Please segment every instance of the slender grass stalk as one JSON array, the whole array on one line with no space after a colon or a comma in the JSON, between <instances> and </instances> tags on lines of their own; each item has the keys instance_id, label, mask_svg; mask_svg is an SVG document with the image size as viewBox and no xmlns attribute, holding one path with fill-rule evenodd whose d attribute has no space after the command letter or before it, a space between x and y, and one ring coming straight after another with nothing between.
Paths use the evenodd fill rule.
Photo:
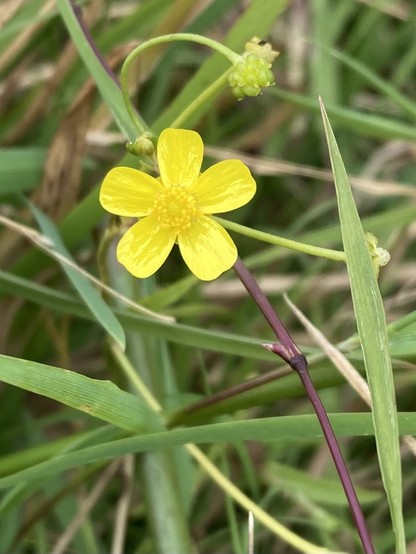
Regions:
<instances>
[{"instance_id":1,"label":"slender grass stalk","mask_svg":"<svg viewBox=\"0 0 416 554\"><path fill-rule=\"evenodd\" d=\"M235 272L265 317L280 343L265 344L264 347L277 355L287 362L289 366L297 372L318 418L347 498L357 530L366 554L375 554L375 550L350 476L330 422L324 407L315 389L308 370L307 360L288 333L266 297L251 273L239 257L234 265Z\"/></svg>"},{"instance_id":2,"label":"slender grass stalk","mask_svg":"<svg viewBox=\"0 0 416 554\"><path fill-rule=\"evenodd\" d=\"M207 86L205 90L190 103L176 118L168 127L174 128L178 128L186 122L197 110L201 106L207 102L226 84L229 73L231 68L230 68L217 78L214 82Z\"/></svg>"}]
</instances>

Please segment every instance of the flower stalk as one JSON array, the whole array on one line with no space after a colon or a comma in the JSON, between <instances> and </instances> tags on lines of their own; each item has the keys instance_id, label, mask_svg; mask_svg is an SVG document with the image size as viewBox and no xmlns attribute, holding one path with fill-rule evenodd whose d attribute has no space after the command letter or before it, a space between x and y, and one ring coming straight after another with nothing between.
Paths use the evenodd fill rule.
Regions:
<instances>
[{"instance_id":1,"label":"flower stalk","mask_svg":"<svg viewBox=\"0 0 416 554\"><path fill-rule=\"evenodd\" d=\"M121 69L120 80L123 98L127 110L140 135L150 131L137 113L132 103L129 95L127 78L128 72L133 62L144 50L161 44L182 41L188 41L209 47L224 56L231 64L230 69L213 82L170 126L171 128L178 127L202 104L212 97L223 85L227 79L235 97L240 100L246 96L258 96L264 87L274 86L274 79L271 69L272 63L279 53L273 51L270 44L255 37L245 45L245 52L240 55L224 45L210 38L201 35L190 33L173 33L152 38L136 47L127 57Z\"/></svg>"},{"instance_id":2,"label":"flower stalk","mask_svg":"<svg viewBox=\"0 0 416 554\"><path fill-rule=\"evenodd\" d=\"M230 49L214 40L203 36L191 33L176 33L155 37L139 45L128 55L123 64L120 75L121 88L125 104L130 116L140 135L149 130L144 125L142 120L138 116L129 96L127 78L130 67L137 57L144 51L149 48L160 44L181 41L190 41L213 48L223 55L233 64L238 63L240 56Z\"/></svg>"},{"instance_id":3,"label":"flower stalk","mask_svg":"<svg viewBox=\"0 0 416 554\"><path fill-rule=\"evenodd\" d=\"M279 246L310 255L328 259L334 261L345 262L346 258L345 254L343 251L326 248L304 243L251 228L214 215L214 219L224 227L229 230L247 237L263 242L277 246Z\"/></svg>"},{"instance_id":4,"label":"flower stalk","mask_svg":"<svg viewBox=\"0 0 416 554\"><path fill-rule=\"evenodd\" d=\"M319 421L347 498L351 511L365 554L375 554L375 550L350 476L327 414L310 377L306 359L285 328L253 276L239 257L234 265L235 272L263 314L278 339L280 343L264 344L265 348L281 357L298 375L310 400Z\"/></svg>"}]
</instances>

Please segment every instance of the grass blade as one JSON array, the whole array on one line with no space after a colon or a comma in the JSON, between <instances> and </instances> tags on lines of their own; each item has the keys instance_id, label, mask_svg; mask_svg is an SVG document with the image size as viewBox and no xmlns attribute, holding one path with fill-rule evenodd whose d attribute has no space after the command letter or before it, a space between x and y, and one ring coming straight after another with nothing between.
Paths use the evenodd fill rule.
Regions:
<instances>
[{"instance_id":1,"label":"grass blade","mask_svg":"<svg viewBox=\"0 0 416 554\"><path fill-rule=\"evenodd\" d=\"M397 413L392 369L384 310L379 288L373 270L364 233L355 204L344 165L324 107L321 101L321 109L330 156L337 196L342 236L347 263L354 309L373 406L372 412L379 463L396 537L396 554L406 554L405 535L402 508L402 486Z\"/></svg>"},{"instance_id":2,"label":"grass blade","mask_svg":"<svg viewBox=\"0 0 416 554\"><path fill-rule=\"evenodd\" d=\"M129 431L141 433L159 428L158 417L145 404L141 399L120 389L112 382L89 378L73 371L8 356L0 355L0 380L28 391L45 396Z\"/></svg>"},{"instance_id":3,"label":"grass blade","mask_svg":"<svg viewBox=\"0 0 416 554\"><path fill-rule=\"evenodd\" d=\"M348 108L333 104L327 103L327 110L334 122L347 129L350 129L365 136L372 136L378 139L401 139L407 141L416 142L416 132L414 126L403 123L390 117L383 117ZM268 94L277 97L290 103L303 108L312 112L317 112L319 108L317 107L315 99L311 97L292 92L276 86L266 90Z\"/></svg>"},{"instance_id":4,"label":"grass blade","mask_svg":"<svg viewBox=\"0 0 416 554\"><path fill-rule=\"evenodd\" d=\"M182 428L119 439L65 454L4 477L0 478L0 489L6 488L24 481L29 481L64 471L76 467L128 454L154 450L172 446L191 443L232 442L247 440L263 441L272 440L295 440L322 437L322 432L315 415L286 416L218 423L198 427ZM338 436L368 436L374 434L372 416L368 413L357 413L349 414L339 413L330 415L331 424ZM400 425L402 434L416 434L416 413L399 413Z\"/></svg>"},{"instance_id":5,"label":"grass blade","mask_svg":"<svg viewBox=\"0 0 416 554\"><path fill-rule=\"evenodd\" d=\"M62 262L61 267L83 300L86 305L97 321L116 342L124 350L126 341L123 328L116 317L97 291L87 279L72 267ZM44 214L28 201L29 206L44 234L51 239L55 250L62 255L71 260L72 258L69 252L66 248L53 222Z\"/></svg>"},{"instance_id":6,"label":"grass blade","mask_svg":"<svg viewBox=\"0 0 416 554\"><path fill-rule=\"evenodd\" d=\"M57 0L57 6L60 12L62 18L77 48L80 55L92 77L95 81L100 92L106 104L111 110L120 129L129 140L135 140L137 131L129 115L122 98L121 90L112 77L106 70L99 58L99 54L94 50L93 45L86 40L84 33L76 16L69 0Z\"/></svg>"},{"instance_id":7,"label":"grass blade","mask_svg":"<svg viewBox=\"0 0 416 554\"><path fill-rule=\"evenodd\" d=\"M364 64L348 55L336 49L329 49L331 55L339 60L366 80L371 85L382 94L384 94L400 107L406 113L413 118L416 118L416 103L409 99L387 81L381 78L374 72Z\"/></svg>"}]
</instances>

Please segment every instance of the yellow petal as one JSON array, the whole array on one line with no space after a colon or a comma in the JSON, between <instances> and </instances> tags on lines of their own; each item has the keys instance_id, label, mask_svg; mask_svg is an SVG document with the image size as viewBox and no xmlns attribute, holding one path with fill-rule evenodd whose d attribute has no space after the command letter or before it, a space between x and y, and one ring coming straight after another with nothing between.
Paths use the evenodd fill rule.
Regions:
<instances>
[{"instance_id":1,"label":"yellow petal","mask_svg":"<svg viewBox=\"0 0 416 554\"><path fill-rule=\"evenodd\" d=\"M204 213L209 214L226 212L240 207L249 202L256 192L256 183L251 174L249 169L239 160L226 160L218 163L208 169L200 176L193 189L198 199L199 205Z\"/></svg>"},{"instance_id":2,"label":"yellow petal","mask_svg":"<svg viewBox=\"0 0 416 554\"><path fill-rule=\"evenodd\" d=\"M218 277L222 273L230 268L235 262L237 258L237 249L231 238L224 228L211 218L206 216L202 216L188 229L178 235L178 242L181 253L186 263L193 273L201 280L212 280Z\"/></svg>"},{"instance_id":3,"label":"yellow petal","mask_svg":"<svg viewBox=\"0 0 416 554\"><path fill-rule=\"evenodd\" d=\"M100 191L100 203L109 212L117 215L131 217L138 217L147 215L152 207L156 194L164 188L159 181L153 177L141 171L132 168L124 167L116 167L109 172L104 179Z\"/></svg>"},{"instance_id":4,"label":"yellow petal","mask_svg":"<svg viewBox=\"0 0 416 554\"><path fill-rule=\"evenodd\" d=\"M203 156L203 143L199 134L194 131L178 129L165 129L160 135L157 146L157 155L161 179L164 185L169 187L175 185L190 186L195 182L199 175Z\"/></svg>"},{"instance_id":5,"label":"yellow petal","mask_svg":"<svg viewBox=\"0 0 416 554\"><path fill-rule=\"evenodd\" d=\"M127 270L135 276L141 278L148 277L157 271L165 261L171 250L175 241L176 236L171 230L160 228L155 217L151 215L142 219L128 230L121 239L117 248L117 257L120 263L125 266Z\"/></svg>"}]
</instances>

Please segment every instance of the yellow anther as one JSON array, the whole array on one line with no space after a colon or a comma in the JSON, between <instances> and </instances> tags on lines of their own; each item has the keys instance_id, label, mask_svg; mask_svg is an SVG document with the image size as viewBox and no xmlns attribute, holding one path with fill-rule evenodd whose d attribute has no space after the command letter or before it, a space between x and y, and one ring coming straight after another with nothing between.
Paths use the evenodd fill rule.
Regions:
<instances>
[{"instance_id":1,"label":"yellow anther","mask_svg":"<svg viewBox=\"0 0 416 554\"><path fill-rule=\"evenodd\" d=\"M160 224L164 228L169 228L174 230L178 233L185 230L190 227L193 221L203 213L199 207L198 202L194 194L180 185L167 188L160 192L155 200L152 211L156 216Z\"/></svg>"}]
</instances>

